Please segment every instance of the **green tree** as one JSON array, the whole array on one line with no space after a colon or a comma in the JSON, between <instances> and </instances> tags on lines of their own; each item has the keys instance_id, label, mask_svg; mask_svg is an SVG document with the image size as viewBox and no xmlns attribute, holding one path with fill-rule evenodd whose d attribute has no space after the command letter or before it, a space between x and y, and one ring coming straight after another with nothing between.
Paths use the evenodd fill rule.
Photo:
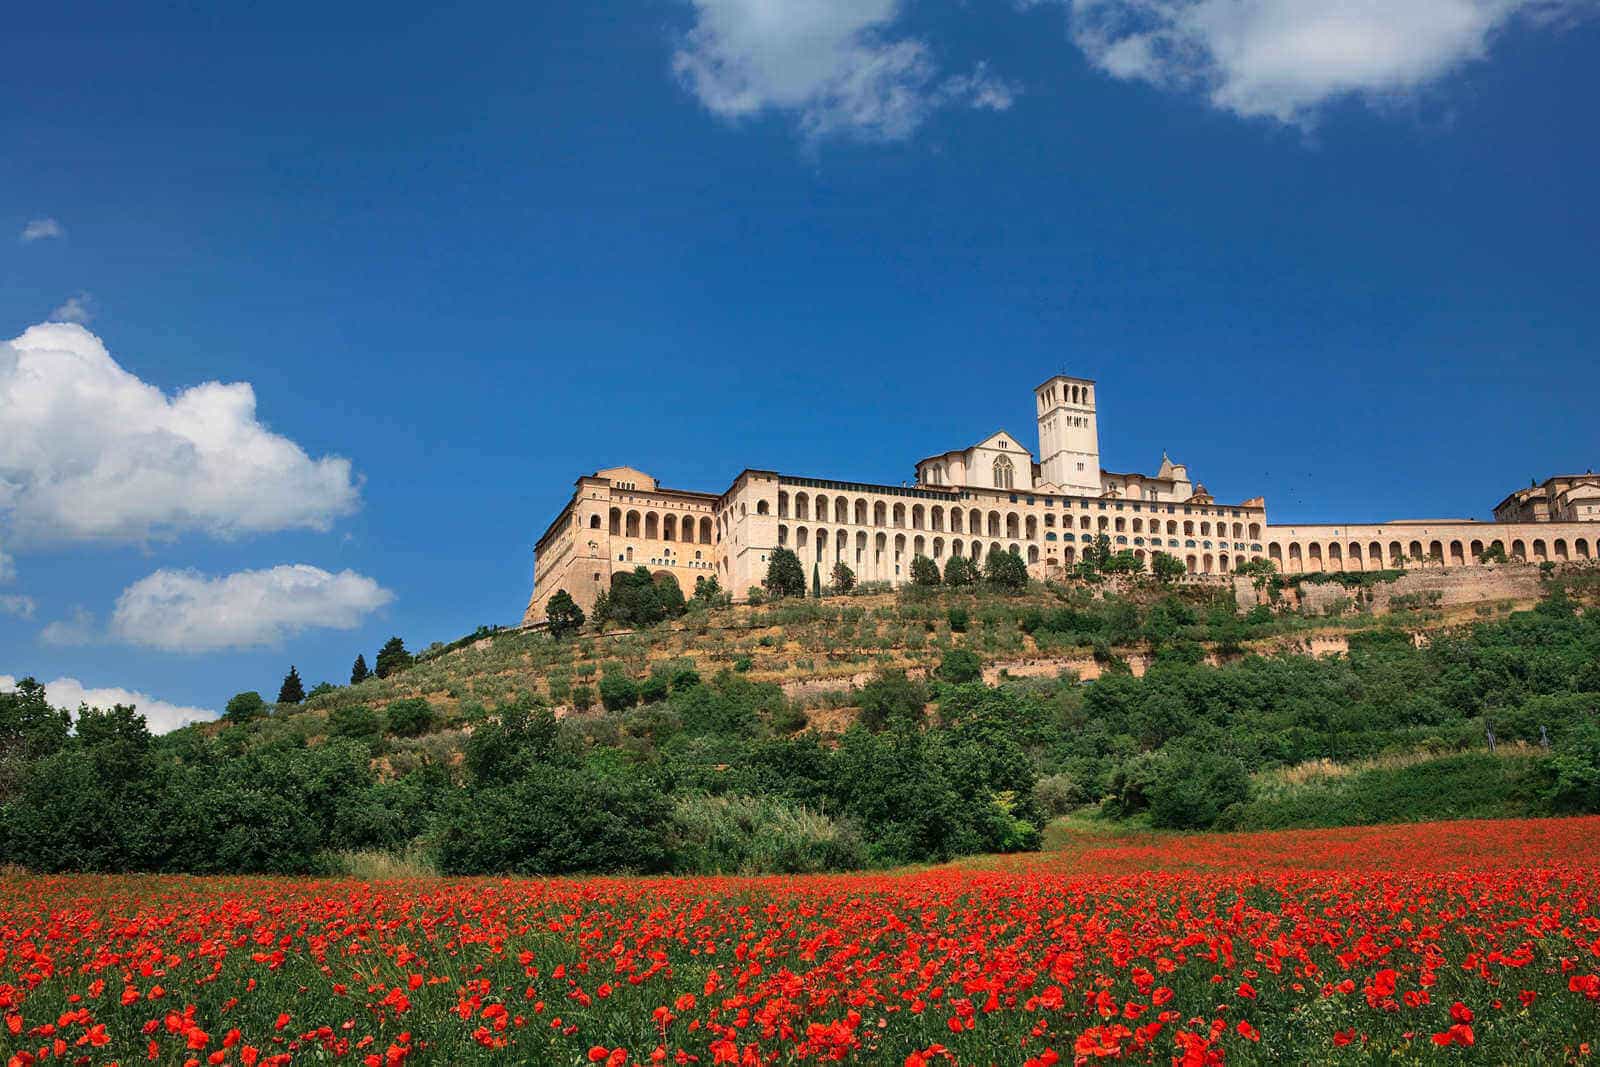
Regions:
<instances>
[{"instance_id":1,"label":"green tree","mask_svg":"<svg viewBox=\"0 0 1600 1067\"><path fill-rule=\"evenodd\" d=\"M926 556L919 553L914 556L911 562L910 574L913 585L921 587L930 587L940 585L941 577L937 564Z\"/></svg>"},{"instance_id":2,"label":"green tree","mask_svg":"<svg viewBox=\"0 0 1600 1067\"><path fill-rule=\"evenodd\" d=\"M331 737L351 739L373 745L380 739L382 727L375 713L365 705L348 705L332 709L328 715L328 732Z\"/></svg>"},{"instance_id":3,"label":"green tree","mask_svg":"<svg viewBox=\"0 0 1600 1067\"><path fill-rule=\"evenodd\" d=\"M953 587L962 587L972 585L977 579L977 568L973 561L965 556L953 555L946 563L944 574L944 584Z\"/></svg>"},{"instance_id":4,"label":"green tree","mask_svg":"<svg viewBox=\"0 0 1600 1067\"><path fill-rule=\"evenodd\" d=\"M13 692L0 692L0 805L4 804L18 789L29 766L64 747L70 737L70 715L63 709L49 707L45 687L29 676L18 681Z\"/></svg>"},{"instance_id":5,"label":"green tree","mask_svg":"<svg viewBox=\"0 0 1600 1067\"><path fill-rule=\"evenodd\" d=\"M414 662L412 655L406 650L403 640L398 636L392 636L382 647L377 655L375 674L380 679L385 679L412 666Z\"/></svg>"},{"instance_id":6,"label":"green tree","mask_svg":"<svg viewBox=\"0 0 1600 1067\"><path fill-rule=\"evenodd\" d=\"M858 698L861 709L859 721L870 730L878 731L897 723L920 723L924 716L927 694L923 686L909 679L904 670L885 670L861 688Z\"/></svg>"},{"instance_id":7,"label":"green tree","mask_svg":"<svg viewBox=\"0 0 1600 1067\"><path fill-rule=\"evenodd\" d=\"M431 704L424 698L418 697L391 702L385 709L385 721L388 732L399 737L416 737L431 732L437 719Z\"/></svg>"},{"instance_id":8,"label":"green tree","mask_svg":"<svg viewBox=\"0 0 1600 1067\"><path fill-rule=\"evenodd\" d=\"M773 550L769 557L767 572L764 584L766 592L774 597L784 597L805 596L805 579L802 566L798 557L792 550L780 547Z\"/></svg>"},{"instance_id":9,"label":"green tree","mask_svg":"<svg viewBox=\"0 0 1600 1067\"><path fill-rule=\"evenodd\" d=\"M821 598L823 594L820 576L820 560L814 561L812 580L812 592L811 594L813 598Z\"/></svg>"},{"instance_id":10,"label":"green tree","mask_svg":"<svg viewBox=\"0 0 1600 1067\"><path fill-rule=\"evenodd\" d=\"M841 559L834 566L831 573L831 581L834 591L841 594L849 593L856 585L856 576L852 569Z\"/></svg>"},{"instance_id":11,"label":"green tree","mask_svg":"<svg viewBox=\"0 0 1600 1067\"><path fill-rule=\"evenodd\" d=\"M1277 569L1272 560L1264 558L1257 558L1242 564L1238 569L1240 574L1251 577L1253 588L1259 591L1270 585L1276 576Z\"/></svg>"},{"instance_id":12,"label":"green tree","mask_svg":"<svg viewBox=\"0 0 1600 1067\"><path fill-rule=\"evenodd\" d=\"M277 699L278 704L300 704L305 698L305 691L300 677L295 666L291 664L291 670L283 679Z\"/></svg>"},{"instance_id":13,"label":"green tree","mask_svg":"<svg viewBox=\"0 0 1600 1067\"><path fill-rule=\"evenodd\" d=\"M631 676L621 669L610 669L602 675L599 685L599 691L602 704L608 711L618 711L633 707L639 700L639 688Z\"/></svg>"},{"instance_id":14,"label":"green tree","mask_svg":"<svg viewBox=\"0 0 1600 1067\"><path fill-rule=\"evenodd\" d=\"M687 602L676 577L670 573L664 572L653 578L658 598L665 618L679 618L687 611Z\"/></svg>"},{"instance_id":15,"label":"green tree","mask_svg":"<svg viewBox=\"0 0 1600 1067\"><path fill-rule=\"evenodd\" d=\"M1158 581L1164 584L1170 583L1183 577L1187 569L1183 561L1165 551L1155 551L1151 557L1151 565L1153 574Z\"/></svg>"},{"instance_id":16,"label":"green tree","mask_svg":"<svg viewBox=\"0 0 1600 1067\"><path fill-rule=\"evenodd\" d=\"M981 680L982 674L982 664L977 654L968 649L952 649L945 652L936 673L941 681L957 684Z\"/></svg>"},{"instance_id":17,"label":"green tree","mask_svg":"<svg viewBox=\"0 0 1600 1067\"><path fill-rule=\"evenodd\" d=\"M553 636L560 638L577 633L585 623L585 614L564 588L556 591L548 602L546 615L549 631Z\"/></svg>"},{"instance_id":18,"label":"green tree","mask_svg":"<svg viewBox=\"0 0 1600 1067\"><path fill-rule=\"evenodd\" d=\"M709 608L726 606L729 601L728 595L724 593L716 576L712 575L701 575L696 578L695 588L692 600L693 605Z\"/></svg>"},{"instance_id":19,"label":"green tree","mask_svg":"<svg viewBox=\"0 0 1600 1067\"><path fill-rule=\"evenodd\" d=\"M266 703L257 691L246 691L236 694L230 698L225 706L223 719L231 723L243 724L264 716L267 710Z\"/></svg>"},{"instance_id":20,"label":"green tree","mask_svg":"<svg viewBox=\"0 0 1600 1067\"><path fill-rule=\"evenodd\" d=\"M363 654L358 654L352 668L350 679L350 684L353 685L359 684L368 678L370 673Z\"/></svg>"},{"instance_id":21,"label":"green tree","mask_svg":"<svg viewBox=\"0 0 1600 1067\"><path fill-rule=\"evenodd\" d=\"M1026 565L1016 551L996 551L990 553L986 561L984 576L987 583L997 589L1009 592L1021 592L1026 588L1028 579Z\"/></svg>"}]
</instances>

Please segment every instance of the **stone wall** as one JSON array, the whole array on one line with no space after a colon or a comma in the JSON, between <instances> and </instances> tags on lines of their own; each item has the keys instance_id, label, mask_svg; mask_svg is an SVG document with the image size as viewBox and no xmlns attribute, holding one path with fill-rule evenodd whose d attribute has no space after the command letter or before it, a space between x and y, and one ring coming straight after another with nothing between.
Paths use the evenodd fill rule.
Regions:
<instances>
[{"instance_id":1,"label":"stone wall","mask_svg":"<svg viewBox=\"0 0 1600 1067\"><path fill-rule=\"evenodd\" d=\"M1310 614L1321 614L1341 600L1355 601L1370 594L1369 609L1376 614L1388 612L1393 597L1438 594L1437 608L1445 608L1504 600L1528 601L1537 599L1542 593L1541 570L1537 565L1512 562L1507 564L1458 567L1410 571L1391 582L1378 581L1368 588L1349 588L1334 582L1304 582L1283 590L1282 596L1291 604ZM1240 605L1247 605L1264 600L1247 578L1234 578L1235 590Z\"/></svg>"}]
</instances>

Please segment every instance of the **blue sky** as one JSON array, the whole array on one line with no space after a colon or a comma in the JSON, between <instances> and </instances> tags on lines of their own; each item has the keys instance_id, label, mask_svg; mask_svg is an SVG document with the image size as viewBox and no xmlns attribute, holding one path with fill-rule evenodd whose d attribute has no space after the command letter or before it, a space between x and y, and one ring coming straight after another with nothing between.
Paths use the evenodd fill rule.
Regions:
<instances>
[{"instance_id":1,"label":"blue sky","mask_svg":"<svg viewBox=\"0 0 1600 1067\"><path fill-rule=\"evenodd\" d=\"M1006 428L1033 443L1031 386L1057 370L1099 379L1103 460L1114 469L1153 469L1164 447L1225 500L1265 494L1272 522L1486 514L1510 488L1599 461L1594 188L1600 35L1594 0L1415 0L1405 5L1307 0L656 0L634 4L168 6L69 3L10 16L0 94L0 414L0 673L139 693L162 725L252 687L271 695L291 661L308 681L345 679L352 658L397 632L413 647L519 617L531 585L531 546L583 472L629 462L676 486L720 490L744 465L888 483L909 478L913 459Z\"/></svg>"}]
</instances>

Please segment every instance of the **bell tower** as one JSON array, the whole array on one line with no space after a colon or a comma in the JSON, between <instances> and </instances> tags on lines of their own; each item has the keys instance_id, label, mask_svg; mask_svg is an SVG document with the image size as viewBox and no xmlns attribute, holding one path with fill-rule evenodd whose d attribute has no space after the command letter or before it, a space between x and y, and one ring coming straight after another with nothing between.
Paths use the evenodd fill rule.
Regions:
<instances>
[{"instance_id":1,"label":"bell tower","mask_svg":"<svg viewBox=\"0 0 1600 1067\"><path fill-rule=\"evenodd\" d=\"M1054 484L1069 492L1098 497L1102 490L1094 381L1087 379L1057 375L1035 388L1039 436L1040 476L1043 481Z\"/></svg>"}]
</instances>

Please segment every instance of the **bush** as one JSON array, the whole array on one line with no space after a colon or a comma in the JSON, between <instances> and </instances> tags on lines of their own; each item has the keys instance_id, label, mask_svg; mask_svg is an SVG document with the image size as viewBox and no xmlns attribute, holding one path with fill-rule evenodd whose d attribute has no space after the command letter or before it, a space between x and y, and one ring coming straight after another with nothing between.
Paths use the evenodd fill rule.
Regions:
<instances>
[{"instance_id":1,"label":"bush","mask_svg":"<svg viewBox=\"0 0 1600 1067\"><path fill-rule=\"evenodd\" d=\"M947 610L947 621L952 633L966 633L970 624L970 614L966 608L954 606Z\"/></svg>"},{"instance_id":2,"label":"bush","mask_svg":"<svg viewBox=\"0 0 1600 1067\"><path fill-rule=\"evenodd\" d=\"M430 732L436 724L436 716L433 708L426 699L419 697L391 702L385 709L385 718L388 732L398 737L416 737Z\"/></svg>"},{"instance_id":3,"label":"bush","mask_svg":"<svg viewBox=\"0 0 1600 1067\"><path fill-rule=\"evenodd\" d=\"M896 723L920 723L924 716L927 694L922 686L910 680L904 671L890 671L886 670L862 688L859 695L861 710L859 720L868 730L877 731Z\"/></svg>"},{"instance_id":4,"label":"bush","mask_svg":"<svg viewBox=\"0 0 1600 1067\"><path fill-rule=\"evenodd\" d=\"M602 675L599 685L600 700L607 711L618 711L633 707L639 702L639 689L630 675L618 670L609 670Z\"/></svg>"},{"instance_id":5,"label":"bush","mask_svg":"<svg viewBox=\"0 0 1600 1067\"><path fill-rule=\"evenodd\" d=\"M1163 751L1156 763L1155 775L1146 788L1152 824L1160 828L1201 829L1212 827L1230 805L1244 802L1249 797L1249 778L1243 763L1238 759L1193 747L1174 744Z\"/></svg>"},{"instance_id":6,"label":"bush","mask_svg":"<svg viewBox=\"0 0 1600 1067\"><path fill-rule=\"evenodd\" d=\"M946 563L944 574L944 584L953 587L969 586L975 582L977 575L977 567L973 561L963 556L952 556Z\"/></svg>"},{"instance_id":7,"label":"bush","mask_svg":"<svg viewBox=\"0 0 1600 1067\"><path fill-rule=\"evenodd\" d=\"M496 873L554 875L587 872L656 873L669 868L668 844L671 809L655 783L610 781L579 770L545 767L536 775L460 795L437 819L433 828L434 852L440 871L453 875Z\"/></svg>"},{"instance_id":8,"label":"bush","mask_svg":"<svg viewBox=\"0 0 1600 1067\"><path fill-rule=\"evenodd\" d=\"M1044 817L1053 818L1064 815L1080 806L1088 799L1077 781L1069 773L1057 773L1040 778L1035 782L1032 793L1033 804Z\"/></svg>"},{"instance_id":9,"label":"bush","mask_svg":"<svg viewBox=\"0 0 1600 1067\"><path fill-rule=\"evenodd\" d=\"M1026 565L1015 551L991 552L987 558L984 570L985 581L994 588L1010 593L1021 592L1026 588L1028 579Z\"/></svg>"},{"instance_id":10,"label":"bush","mask_svg":"<svg viewBox=\"0 0 1600 1067\"><path fill-rule=\"evenodd\" d=\"M965 649L951 649L945 653L936 672L937 677L942 681L953 684L958 684L982 680L982 664L980 658L972 651Z\"/></svg>"},{"instance_id":11,"label":"bush","mask_svg":"<svg viewBox=\"0 0 1600 1067\"><path fill-rule=\"evenodd\" d=\"M250 722L267 714L266 702L257 691L246 691L236 694L230 698L225 706L223 719L231 723L242 724Z\"/></svg>"},{"instance_id":12,"label":"bush","mask_svg":"<svg viewBox=\"0 0 1600 1067\"><path fill-rule=\"evenodd\" d=\"M573 707L579 711L585 711L593 706L595 697L593 688L586 684L580 684L572 687L570 699Z\"/></svg>"},{"instance_id":13,"label":"bush","mask_svg":"<svg viewBox=\"0 0 1600 1067\"><path fill-rule=\"evenodd\" d=\"M743 796L690 796L680 797L673 808L671 831L673 870L683 873L712 874L801 874L858 868L866 863L865 851L859 836L820 813L780 798Z\"/></svg>"},{"instance_id":14,"label":"bush","mask_svg":"<svg viewBox=\"0 0 1600 1067\"><path fill-rule=\"evenodd\" d=\"M346 738L372 744L377 742L381 734L381 725L375 713L367 706L358 704L333 708L328 715L328 732L331 737Z\"/></svg>"}]
</instances>

